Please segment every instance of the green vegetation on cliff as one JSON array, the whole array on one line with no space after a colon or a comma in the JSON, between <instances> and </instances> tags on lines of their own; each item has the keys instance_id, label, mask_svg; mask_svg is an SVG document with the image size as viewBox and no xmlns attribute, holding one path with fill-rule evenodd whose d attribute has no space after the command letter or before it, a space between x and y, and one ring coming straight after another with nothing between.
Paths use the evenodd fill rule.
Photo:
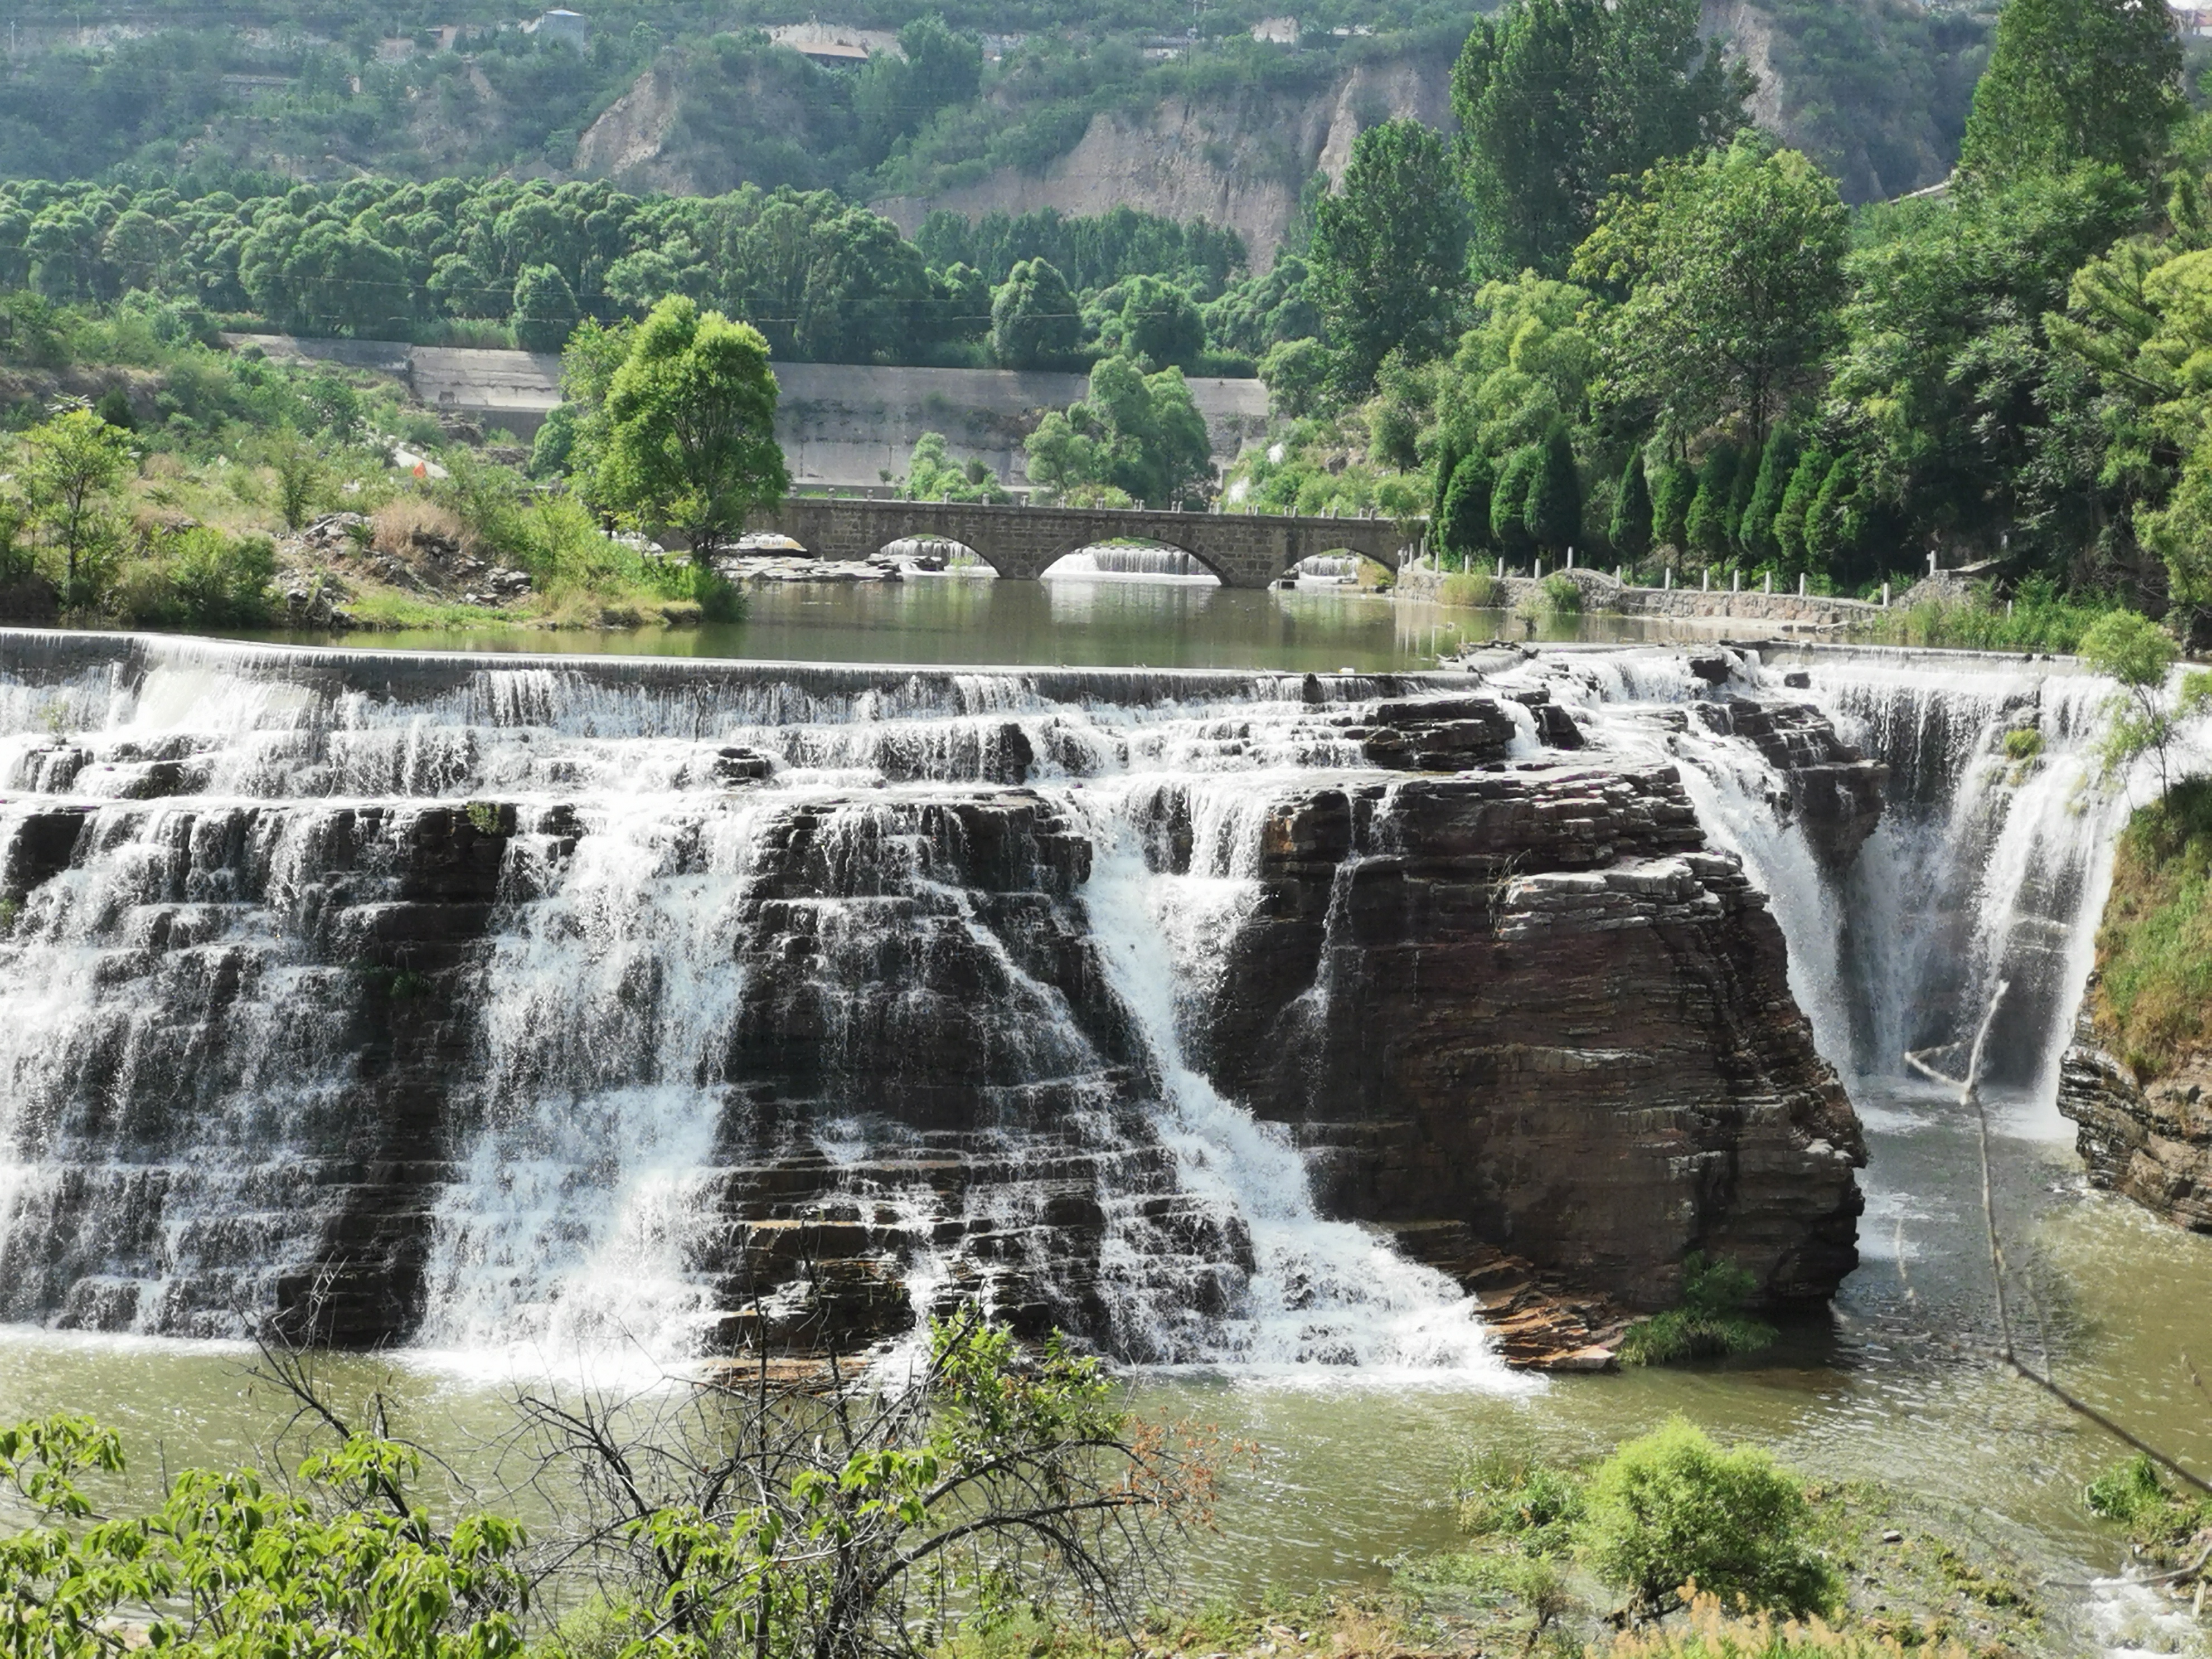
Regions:
<instances>
[{"instance_id":1,"label":"green vegetation on cliff","mask_svg":"<svg viewBox=\"0 0 2212 1659\"><path fill-rule=\"evenodd\" d=\"M2100 1040L2148 1084L2203 1043L2212 1024L2212 778L2196 777L2177 784L2162 799L2137 809L2120 836L2097 947L2100 979L2094 995L2094 1020Z\"/></svg>"}]
</instances>

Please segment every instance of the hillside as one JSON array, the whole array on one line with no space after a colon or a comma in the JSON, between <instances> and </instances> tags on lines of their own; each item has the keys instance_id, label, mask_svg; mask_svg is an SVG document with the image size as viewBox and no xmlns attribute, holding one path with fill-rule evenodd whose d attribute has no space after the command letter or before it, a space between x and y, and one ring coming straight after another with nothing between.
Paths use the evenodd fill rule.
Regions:
<instances>
[{"instance_id":1,"label":"hillside","mask_svg":"<svg viewBox=\"0 0 2212 1659\"><path fill-rule=\"evenodd\" d=\"M0 71L0 178L143 177L155 171L182 185L264 194L279 179L338 179L364 172L418 180L453 174L609 179L632 191L714 194L748 183L838 191L912 227L928 211L1094 214L1115 204L1234 226L1263 265L1293 224L1301 192L1316 172L1334 176L1358 129L1398 115L1449 125L1449 73L1473 9L1376 9L1374 22L1307 30L1297 45L1253 41L1236 12L1206 15L1211 35L1189 52L1118 16L983 42L908 18L922 61L885 52L859 70L823 67L759 29L674 11L607 13L580 52L495 22L390 34L367 24L163 27L40 34ZM1760 78L1760 119L1836 173L1852 200L1895 195L1941 179L1950 166L1984 52L1984 18L1885 0L1705 0L1705 30L1729 39ZM898 23L900 18L852 7L854 23Z\"/></svg>"}]
</instances>

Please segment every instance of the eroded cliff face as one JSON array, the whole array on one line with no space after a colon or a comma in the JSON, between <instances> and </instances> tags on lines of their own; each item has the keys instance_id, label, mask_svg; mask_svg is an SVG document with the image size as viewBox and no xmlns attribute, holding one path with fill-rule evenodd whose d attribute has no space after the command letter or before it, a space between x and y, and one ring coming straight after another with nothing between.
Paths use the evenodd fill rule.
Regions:
<instances>
[{"instance_id":1,"label":"eroded cliff face","mask_svg":"<svg viewBox=\"0 0 2212 1659\"><path fill-rule=\"evenodd\" d=\"M19 734L0 757L2 1136L17 1180L0 1215L0 1316L78 1328L223 1334L268 1316L337 1343L647 1340L671 1352L863 1346L968 1297L1034 1336L1060 1328L1128 1359L1437 1364L1463 1291L1510 1321L1513 1357L1541 1363L1583 1348L1619 1310L1668 1304L1689 1249L1742 1261L1772 1307L1817 1306L1853 1265L1858 1126L1787 988L1783 937L1736 860L1710 844L1674 766L1634 757L1528 686L1127 675L1009 680L650 665L617 672L426 661L419 672L370 657L261 680L194 659L180 681L125 665L16 700L51 709L209 709L197 725ZM1823 787L1880 781L1802 710L1716 689L1639 717L1662 738L1693 719L1757 730Z\"/></svg>"},{"instance_id":2,"label":"eroded cliff face","mask_svg":"<svg viewBox=\"0 0 2212 1659\"><path fill-rule=\"evenodd\" d=\"M992 212L1018 214L1050 207L1069 216L1097 215L1123 204L1179 221L1203 217L1243 235L1255 270L1268 269L1296 217L1304 182L1317 170L1334 179L1340 175L1359 131L1385 120L1408 118L1453 131L1449 92L1450 57L1441 53L1382 59L1356 66L1306 96L1249 92L1217 100L1173 100L1139 112L1111 111L1095 115L1077 145L1036 172L1002 168L972 184L928 194L885 198L870 204L910 234L932 210L945 210L973 218Z\"/></svg>"},{"instance_id":3,"label":"eroded cliff face","mask_svg":"<svg viewBox=\"0 0 2212 1659\"><path fill-rule=\"evenodd\" d=\"M2129 1065L2104 1045L2089 1011L2097 993L2093 978L2074 1038L2062 1061L2058 1101L2059 1110L2079 1125L2075 1144L2094 1186L2121 1194L2165 1218L2197 1232L2212 1232L2212 1055L2194 1054L2146 1087Z\"/></svg>"},{"instance_id":4,"label":"eroded cliff face","mask_svg":"<svg viewBox=\"0 0 2212 1659\"><path fill-rule=\"evenodd\" d=\"M1683 1253L1704 1249L1749 1267L1772 1306L1819 1305L1856 1262L1855 1165L1864 1158L1856 1119L1787 989L1782 934L1735 859L1711 849L1674 771L1561 764L1456 779L1336 780L1288 791L1270 806L1258 897L1231 937L1193 1044L1218 1087L1310 1148L1325 1206L1425 1238L1450 1223L1563 1279L1649 1310L1676 1300Z\"/></svg>"}]
</instances>

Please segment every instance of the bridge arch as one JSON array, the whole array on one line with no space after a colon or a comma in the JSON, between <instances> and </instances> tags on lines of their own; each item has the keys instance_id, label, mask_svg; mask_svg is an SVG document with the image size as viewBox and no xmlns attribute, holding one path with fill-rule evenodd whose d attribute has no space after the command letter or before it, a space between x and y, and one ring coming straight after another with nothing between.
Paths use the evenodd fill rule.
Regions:
<instances>
[{"instance_id":1,"label":"bridge arch","mask_svg":"<svg viewBox=\"0 0 2212 1659\"><path fill-rule=\"evenodd\" d=\"M1065 540L1047 556L1037 574L1048 574L1059 562L1076 554L1103 550L1109 542L1131 542L1180 553L1224 586L1233 586L1231 577L1200 546L1188 544L1200 540L1195 537L1177 540L1149 526L1119 536L1080 536Z\"/></svg>"}]
</instances>

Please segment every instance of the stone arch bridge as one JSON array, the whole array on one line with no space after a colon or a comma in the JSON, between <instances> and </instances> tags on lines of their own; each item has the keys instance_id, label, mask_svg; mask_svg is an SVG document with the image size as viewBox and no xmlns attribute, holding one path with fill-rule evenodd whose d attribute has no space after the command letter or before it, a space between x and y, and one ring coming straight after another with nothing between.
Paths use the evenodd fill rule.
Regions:
<instances>
[{"instance_id":1,"label":"stone arch bridge","mask_svg":"<svg viewBox=\"0 0 2212 1659\"><path fill-rule=\"evenodd\" d=\"M892 542L912 538L939 538L967 546L1002 578L1035 580L1060 557L1086 547L1121 539L1153 543L1184 551L1233 588L1264 588L1307 557L1346 550L1369 557L1395 573L1411 547L1393 520L1058 507L878 500L792 497L775 509L757 511L748 521L749 531L784 535L819 559L864 560Z\"/></svg>"}]
</instances>

